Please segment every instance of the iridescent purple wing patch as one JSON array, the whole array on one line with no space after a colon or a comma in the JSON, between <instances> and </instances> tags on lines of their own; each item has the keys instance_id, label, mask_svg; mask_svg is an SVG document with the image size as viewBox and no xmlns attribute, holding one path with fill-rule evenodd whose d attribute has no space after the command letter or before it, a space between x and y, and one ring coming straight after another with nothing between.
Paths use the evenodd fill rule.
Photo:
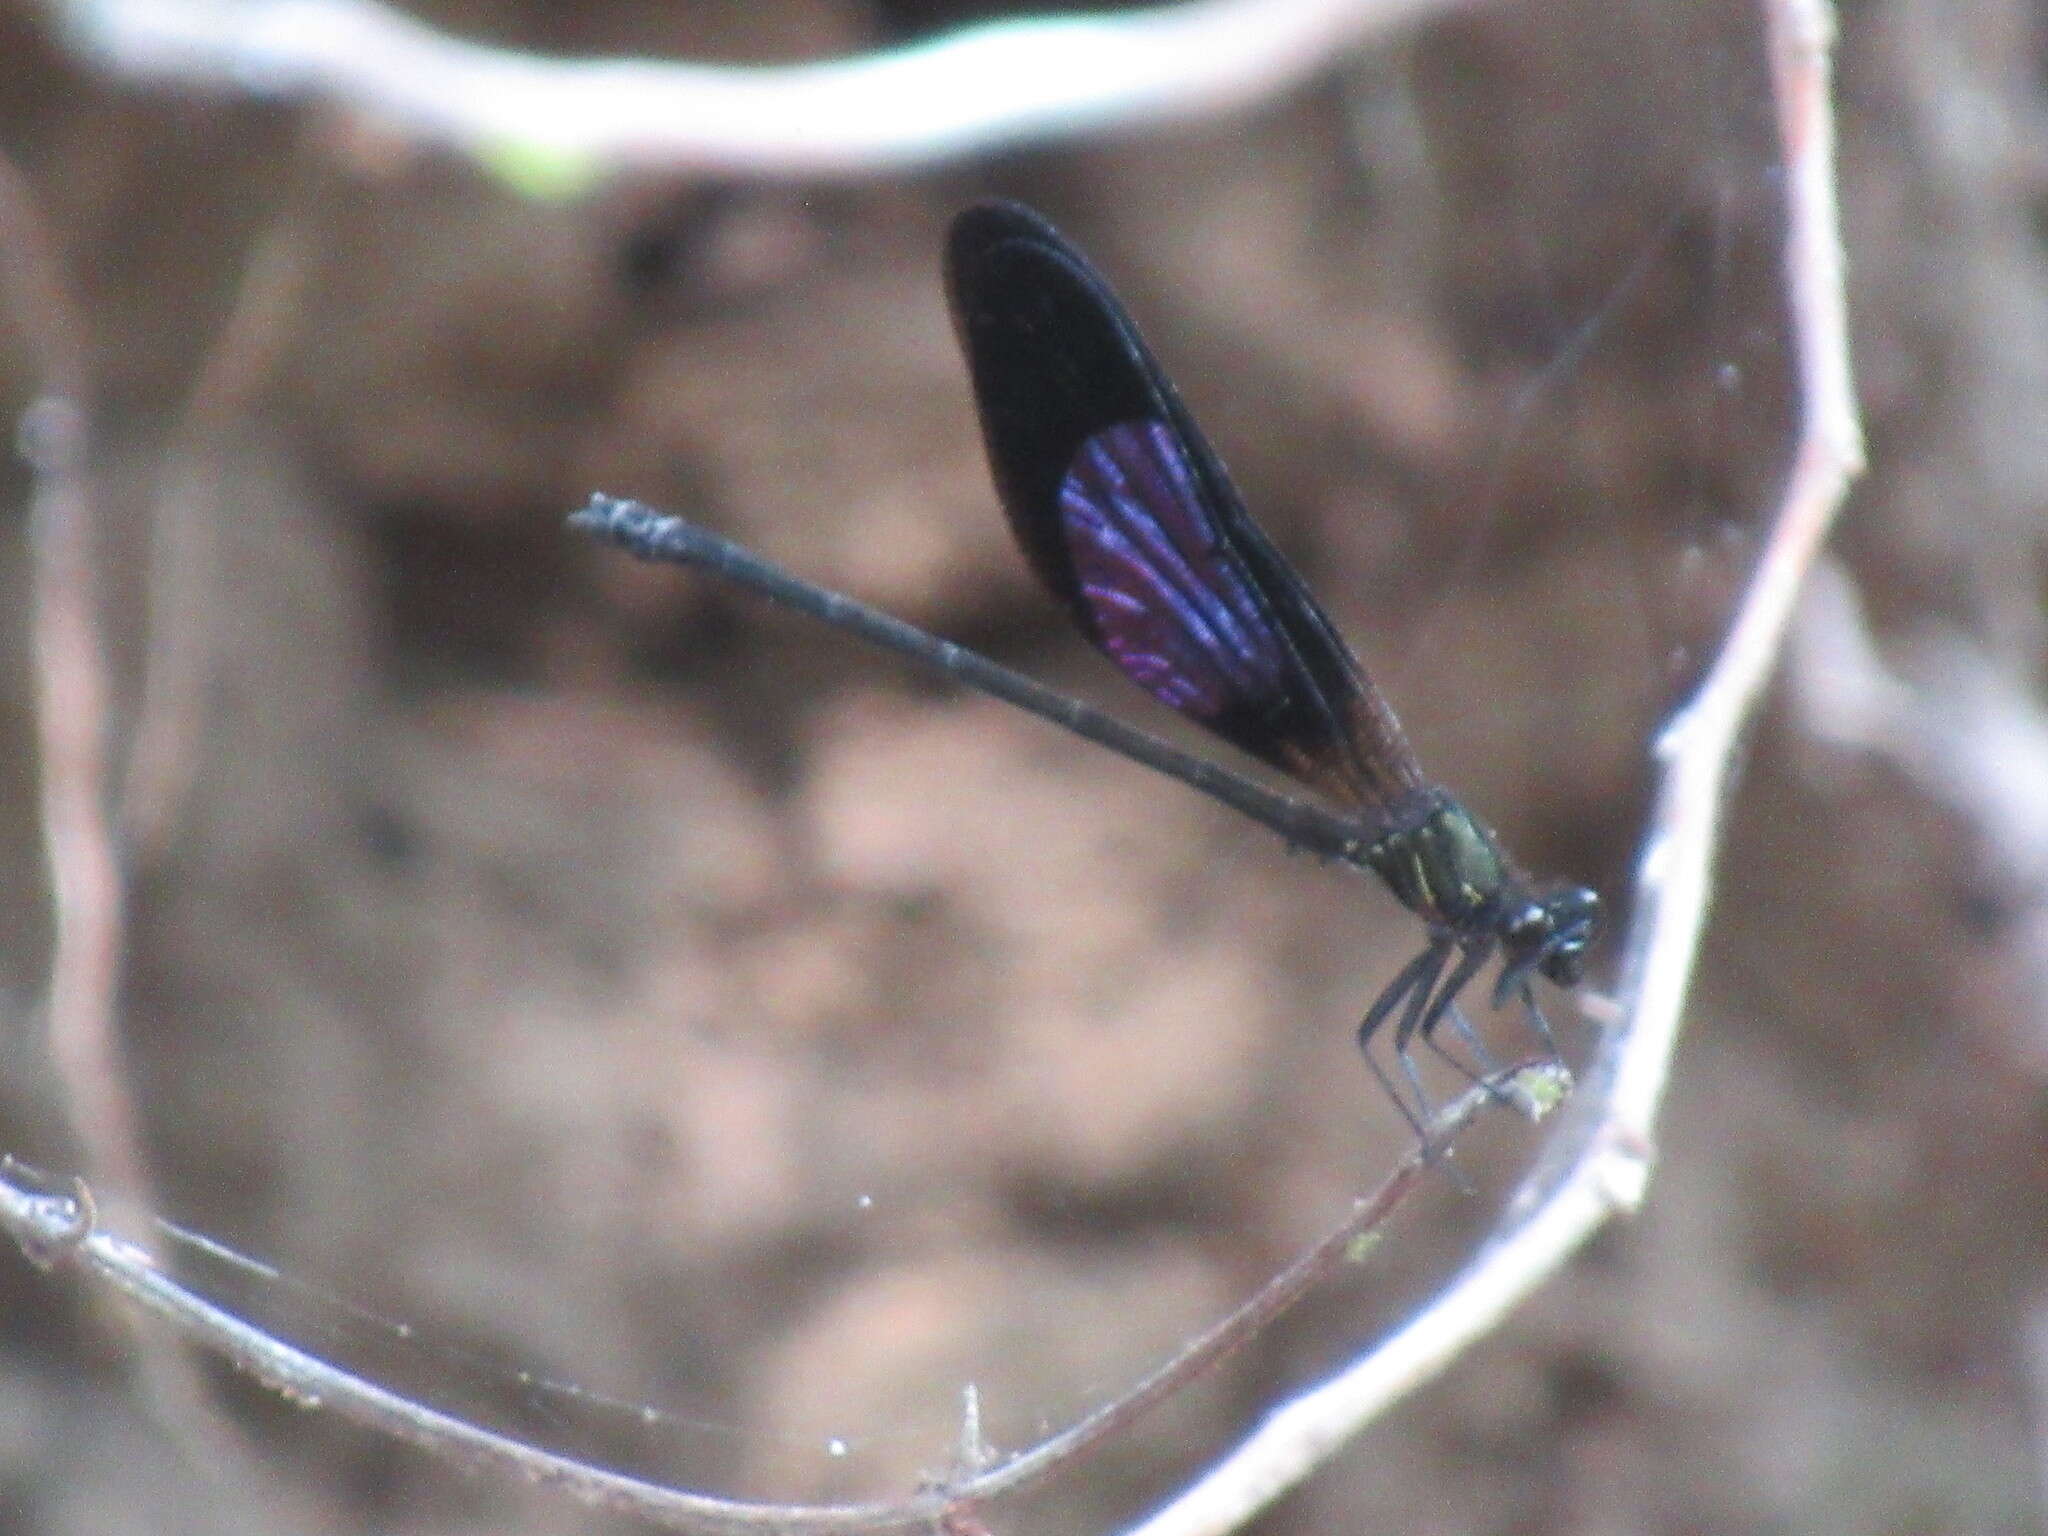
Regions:
<instances>
[{"instance_id":1,"label":"iridescent purple wing patch","mask_svg":"<svg viewBox=\"0 0 2048 1536\"><path fill-rule=\"evenodd\" d=\"M1059 491L1060 516L1092 637L1133 682L1167 706L1209 725L1257 712L1277 699L1284 687L1286 642L1202 517L1198 482L1165 423L1152 420L1115 425L1087 440Z\"/></svg>"}]
</instances>

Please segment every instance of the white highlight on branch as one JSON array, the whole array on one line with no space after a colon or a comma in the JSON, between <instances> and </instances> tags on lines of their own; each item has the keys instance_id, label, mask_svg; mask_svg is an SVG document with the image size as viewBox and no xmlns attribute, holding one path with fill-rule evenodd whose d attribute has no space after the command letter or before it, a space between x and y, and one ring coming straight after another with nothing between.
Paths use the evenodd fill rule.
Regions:
<instances>
[{"instance_id":1,"label":"white highlight on branch","mask_svg":"<svg viewBox=\"0 0 2048 1536\"><path fill-rule=\"evenodd\" d=\"M1360 41L1458 0L1205 0L1108 16L1029 19L972 28L909 47L832 62L786 66L706 66L644 60L551 60L459 40L368 0L70 0L58 9L71 42L86 59L115 74L251 94L321 96L426 140L448 145L588 157L606 167L688 168L784 177L862 176L932 164L1008 145L1214 115L1259 101L1296 84Z\"/></svg>"},{"instance_id":2,"label":"white highlight on branch","mask_svg":"<svg viewBox=\"0 0 2048 1536\"><path fill-rule=\"evenodd\" d=\"M1821 741L1879 756L1899 766L1927 796L1970 825L1978 835L1980 863L2013 901L2048 899L2048 718L2025 683L1965 633L1947 627L1925 627L1898 646L1901 664L1894 670L1872 635L1858 590L1845 566L1824 561L1809 584L1795 634L1789 678L1804 726Z\"/></svg>"}]
</instances>

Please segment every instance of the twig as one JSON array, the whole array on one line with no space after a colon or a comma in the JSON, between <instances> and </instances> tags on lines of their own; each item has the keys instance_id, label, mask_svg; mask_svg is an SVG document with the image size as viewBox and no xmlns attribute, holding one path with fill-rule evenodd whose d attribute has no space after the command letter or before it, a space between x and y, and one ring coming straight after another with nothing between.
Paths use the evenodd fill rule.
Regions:
<instances>
[{"instance_id":1,"label":"twig","mask_svg":"<svg viewBox=\"0 0 2048 1536\"><path fill-rule=\"evenodd\" d=\"M571 1494L584 1502L679 1530L759 1536L773 1532L875 1532L973 1523L973 1509L1062 1468L1217 1364L1344 1263L1361 1239L1378 1230L1407 1198L1459 1130L1502 1092L1498 1086L1474 1085L1432 1121L1430 1142L1412 1149L1371 1197L1358 1202L1342 1223L1260 1291L1131 1391L1033 1450L982 1470L964 1466L960 1476L899 1501L838 1505L783 1505L727 1499L666 1487L550 1452L402 1396L259 1329L172 1278L149 1248L97 1225L87 1190L51 1194L11 1163L0 1163L0 1227L43 1267L73 1264L193 1342L295 1401L316 1403L356 1423L422 1448L467 1471L503 1471Z\"/></svg>"},{"instance_id":2,"label":"twig","mask_svg":"<svg viewBox=\"0 0 2048 1536\"><path fill-rule=\"evenodd\" d=\"M133 736L119 800L126 846L137 869L146 870L162 852L190 790L206 704L206 682L221 609L208 588L218 569L210 541L223 488L221 479L229 435L272 369L290 329L287 310L299 298L307 270L303 223L289 206L261 234L246 265L232 310L197 377L159 471L152 504L147 637Z\"/></svg>"},{"instance_id":3,"label":"twig","mask_svg":"<svg viewBox=\"0 0 2048 1536\"><path fill-rule=\"evenodd\" d=\"M78 52L115 74L234 92L318 96L412 136L482 155L508 151L586 160L595 168L690 169L765 177L863 177L940 163L1006 146L1210 116L1264 99L1300 81L1349 47L1459 0L1209 0L1098 16L1025 19L972 28L912 46L841 61L776 67L710 67L641 60L561 61L460 41L368 0L67 0L58 11Z\"/></svg>"},{"instance_id":4,"label":"twig","mask_svg":"<svg viewBox=\"0 0 2048 1536\"><path fill-rule=\"evenodd\" d=\"M1505 1092L1531 1108L1532 1119L1543 1113L1522 1097L1528 1084L1550 1075L1554 1080L1540 1102L1553 1103L1569 1089L1569 1079L1559 1068L1524 1066L1493 1082L1474 1083L1431 1121L1428 1140L1411 1151L1372 1196L1356 1202L1350 1216L1267 1282L1259 1291L1125 1395L1099 1408L1078 1423L965 1487L964 1491L981 1500L1011 1491L1071 1460L1165 1401L1252 1339L1350 1259L1364 1239L1378 1231L1461 1129L1487 1104L1500 1102Z\"/></svg>"},{"instance_id":5,"label":"twig","mask_svg":"<svg viewBox=\"0 0 2048 1536\"><path fill-rule=\"evenodd\" d=\"M107 816L106 742L110 691L96 613L89 467L91 429L85 321L72 303L52 236L29 185L11 160L0 155L0 296L26 336L43 384L19 426L19 446L35 477L31 505L32 591L31 643L35 667L42 831L50 881L53 929L47 1003L50 1048L75 1129L86 1145L95 1176L121 1198L146 1200L147 1175L114 1027L123 940L123 883Z\"/></svg>"}]
</instances>

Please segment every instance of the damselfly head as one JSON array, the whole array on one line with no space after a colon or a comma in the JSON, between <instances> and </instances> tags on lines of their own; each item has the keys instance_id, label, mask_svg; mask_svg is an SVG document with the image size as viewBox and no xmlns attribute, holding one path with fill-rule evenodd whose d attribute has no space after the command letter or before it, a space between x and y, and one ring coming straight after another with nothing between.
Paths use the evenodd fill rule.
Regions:
<instances>
[{"instance_id":1,"label":"damselfly head","mask_svg":"<svg viewBox=\"0 0 2048 1536\"><path fill-rule=\"evenodd\" d=\"M1582 886L1560 885L1530 899L1504 923L1500 937L1506 960L1497 990L1497 1000L1503 1000L1533 970L1562 987L1574 987L1582 978L1586 952L1597 936L1601 922L1601 904L1595 891Z\"/></svg>"}]
</instances>

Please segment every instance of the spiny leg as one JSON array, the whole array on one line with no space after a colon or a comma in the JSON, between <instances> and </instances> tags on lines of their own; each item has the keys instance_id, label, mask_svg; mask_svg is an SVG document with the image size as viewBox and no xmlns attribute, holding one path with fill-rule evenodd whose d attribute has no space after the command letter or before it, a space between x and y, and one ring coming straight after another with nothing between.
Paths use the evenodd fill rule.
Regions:
<instances>
[{"instance_id":1,"label":"spiny leg","mask_svg":"<svg viewBox=\"0 0 2048 1536\"><path fill-rule=\"evenodd\" d=\"M1473 945L1462 950L1458 964L1446 975L1432 976L1432 986L1411 1000L1396 1030L1395 1049L1413 1081L1417 1077L1410 1053L1412 1041L1417 1035L1441 1056L1452 1059L1434 1040L1434 1034L1445 1012L1455 1006L1456 999L1484 964L1491 953L1491 945ZM1449 944L1448 938L1445 945L1447 955Z\"/></svg>"},{"instance_id":2,"label":"spiny leg","mask_svg":"<svg viewBox=\"0 0 2048 1536\"><path fill-rule=\"evenodd\" d=\"M1490 941L1463 945L1457 966L1439 978L1432 978L1432 986L1423 993L1411 998L1396 1031L1396 1052L1420 1096L1419 1078L1409 1049L1418 1035L1424 1044L1488 1094L1497 1103L1510 1106L1516 1101L1499 1083L1500 1070L1457 1004L1457 999L1494 952ZM1451 1053L1435 1038L1436 1030L1447 1013L1473 1049L1485 1076L1480 1075Z\"/></svg>"},{"instance_id":3,"label":"spiny leg","mask_svg":"<svg viewBox=\"0 0 2048 1536\"><path fill-rule=\"evenodd\" d=\"M1416 987L1433 979L1423 974L1422 962L1430 957L1427 952L1409 963L1383 991L1359 1027L1357 1037L1361 1054L1383 1090L1415 1132L1419 1141L1428 1140L1423 1120L1429 1113L1427 1102L1420 1102L1419 1110L1411 1106L1371 1050L1371 1041L1391 1011L1406 1000Z\"/></svg>"},{"instance_id":4,"label":"spiny leg","mask_svg":"<svg viewBox=\"0 0 2048 1536\"><path fill-rule=\"evenodd\" d=\"M1394 1053L1413 1091L1425 1117L1433 1112L1411 1052L1412 1041L1423 1018L1429 1013L1454 941L1449 934L1432 939L1431 947L1417 961L1417 983L1405 998L1394 1032Z\"/></svg>"},{"instance_id":5,"label":"spiny leg","mask_svg":"<svg viewBox=\"0 0 2048 1536\"><path fill-rule=\"evenodd\" d=\"M1421 1139L1428 1139L1422 1123L1431 1110L1413 1065L1400 1047L1396 1048L1415 1093L1415 1109L1404 1099L1370 1049L1374 1037L1398 1006L1403 1011L1396 1037L1404 1040L1411 1016L1417 1011L1418 999L1426 1001L1448 957L1453 940L1447 935L1432 938L1428 947L1406 964L1369 1009L1357 1032L1358 1046L1370 1069Z\"/></svg>"},{"instance_id":6,"label":"spiny leg","mask_svg":"<svg viewBox=\"0 0 2048 1536\"><path fill-rule=\"evenodd\" d=\"M1542 1040L1552 1062L1562 1062L1563 1058L1547 1019L1537 1003L1533 988L1525 982L1519 987L1519 994L1529 1016Z\"/></svg>"},{"instance_id":7,"label":"spiny leg","mask_svg":"<svg viewBox=\"0 0 2048 1536\"><path fill-rule=\"evenodd\" d=\"M1466 943L1458 965L1446 978L1417 1026L1422 1042L1491 1094L1497 1101L1506 1102L1506 1097L1496 1082L1501 1069L1476 1033L1457 1000L1495 951L1492 941ZM1479 1073L1475 1073L1436 1040L1437 1029L1446 1017L1466 1042L1479 1066Z\"/></svg>"},{"instance_id":8,"label":"spiny leg","mask_svg":"<svg viewBox=\"0 0 2048 1536\"><path fill-rule=\"evenodd\" d=\"M1428 948L1408 963L1376 1001L1357 1033L1361 1052L1377 1080L1415 1132L1426 1162L1436 1163L1440 1149L1447 1154L1441 1165L1460 1191L1472 1195L1474 1188L1448 1159L1447 1150L1433 1146L1425 1122L1433 1112L1413 1062L1404 1045L1396 1051L1415 1097L1417 1109L1412 1111L1370 1049L1371 1038L1398 1005L1401 1019L1396 1027L1396 1040L1404 1042L1414 1030L1415 1020L1433 992L1453 942L1450 935L1434 935Z\"/></svg>"},{"instance_id":9,"label":"spiny leg","mask_svg":"<svg viewBox=\"0 0 2048 1536\"><path fill-rule=\"evenodd\" d=\"M1386 1095L1395 1105L1401 1115L1409 1124L1419 1142L1427 1143L1428 1134L1420 1117L1404 1098L1391 1078L1370 1051L1364 1051L1363 1055L1368 1067Z\"/></svg>"},{"instance_id":10,"label":"spiny leg","mask_svg":"<svg viewBox=\"0 0 2048 1536\"><path fill-rule=\"evenodd\" d=\"M1472 1052L1477 1070L1456 1056L1435 1038L1434 1031L1423 1034L1424 1041L1437 1055L1479 1086L1488 1087L1499 1077L1503 1069L1479 1036L1460 1006L1454 1001L1442 1012Z\"/></svg>"}]
</instances>

